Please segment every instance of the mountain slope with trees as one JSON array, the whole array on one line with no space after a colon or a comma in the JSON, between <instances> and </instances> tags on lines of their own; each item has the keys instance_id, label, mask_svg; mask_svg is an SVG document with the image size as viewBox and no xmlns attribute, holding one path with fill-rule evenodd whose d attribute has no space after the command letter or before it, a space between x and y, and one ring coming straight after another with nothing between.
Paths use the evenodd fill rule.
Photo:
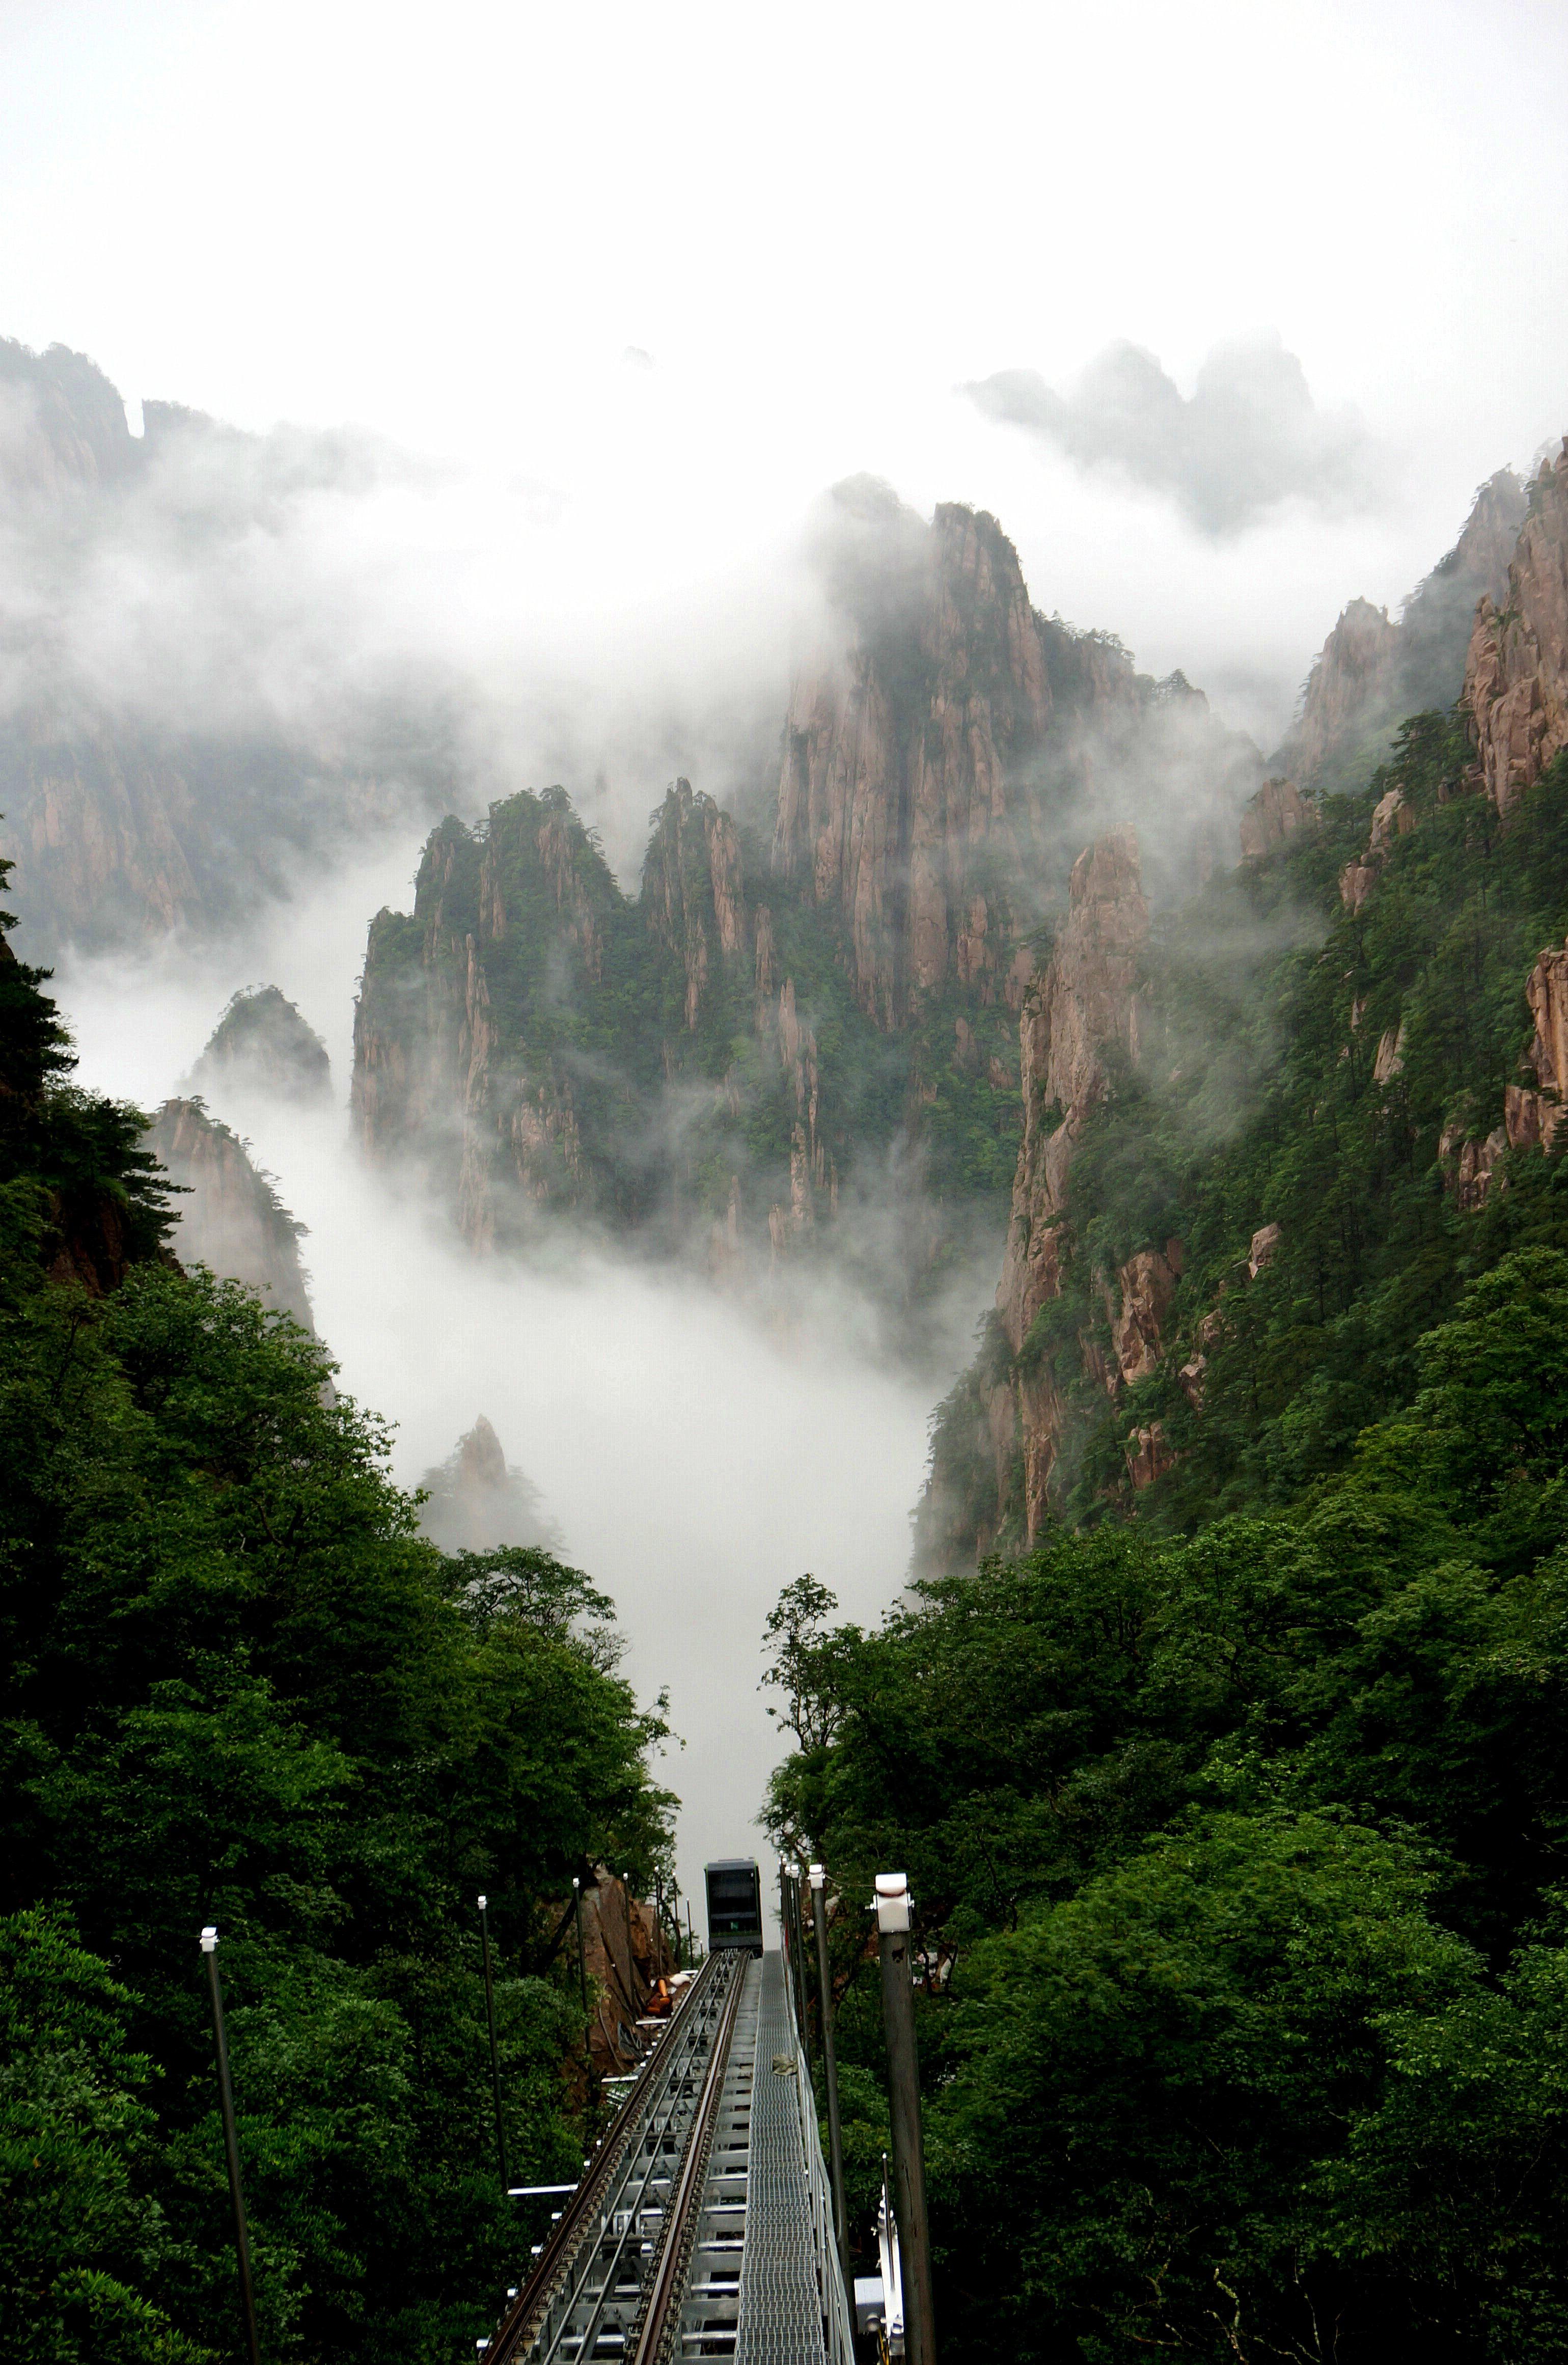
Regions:
<instances>
[{"instance_id":1,"label":"mountain slope with trees","mask_svg":"<svg viewBox=\"0 0 1568 2365\"><path fill-rule=\"evenodd\" d=\"M1247 857L1176 911L1151 911L1138 891L1135 848L1085 855L1069 922L1021 1014L1025 1133L1003 1273L978 1359L938 1414L919 1537L922 1565L946 1570L994 1545L1033 1541L1050 1524L1136 1514L1146 1526L1188 1531L1224 1509L1291 1502L1346 1465L1360 1431L1411 1395L1416 1339L1451 1312L1465 1283L1516 1248L1564 1245L1561 1114L1568 1100L1568 767L1560 716L1568 570L1568 457L1541 471L1520 538L1509 623L1481 603L1461 703L1406 720L1391 757L1356 794L1304 800L1290 783L1269 782L1246 816ZM1507 715L1518 717L1518 757L1507 759Z\"/></svg>"},{"instance_id":2,"label":"mountain slope with trees","mask_svg":"<svg viewBox=\"0 0 1568 2365\"><path fill-rule=\"evenodd\" d=\"M843 1900L834 1936L851 2159L864 2223L887 2139L879 2001L858 1901L879 1869L906 1868L915 1901L923 1989L917 2000L942 2346L958 2359L1459 2359L1546 2365L1568 2340L1568 2285L1556 2233L1568 2195L1568 1051L1567 457L1534 485L1504 610L1480 603L1461 705L1407 719L1389 758L1356 793L1311 800L1271 781L1252 804L1242 865L1169 916L1148 911L1127 835L1099 840L1076 869L1070 916L1021 1014L1026 1120L998 1310L977 1362L939 1413L921 1531L925 1574L876 1630L839 1623L829 1590L800 1579L770 1620L771 1680L793 1749L773 1780L768 1826L791 1854L824 1861Z\"/></svg>"},{"instance_id":3,"label":"mountain slope with trees","mask_svg":"<svg viewBox=\"0 0 1568 2365\"><path fill-rule=\"evenodd\" d=\"M219 1925L243 2161L267 2356L448 2359L516 2270L521 2227L497 2186L475 1893L491 1898L510 2168L548 2181L581 2158L581 2010L561 1963L547 1968L547 1906L602 1856L648 1876L667 1850L670 1799L649 1770L664 1726L617 1675L609 1603L548 1553L514 1549L445 1557L418 1533L418 1506L389 1482L384 1426L324 1385L331 1368L317 1340L237 1284L178 1268L162 1245L172 1221L138 1114L72 1089L69 1048L38 972L15 962L0 937L0 2321L4 2356L185 2365L233 2353L234 2277L198 1927Z\"/></svg>"}]
</instances>

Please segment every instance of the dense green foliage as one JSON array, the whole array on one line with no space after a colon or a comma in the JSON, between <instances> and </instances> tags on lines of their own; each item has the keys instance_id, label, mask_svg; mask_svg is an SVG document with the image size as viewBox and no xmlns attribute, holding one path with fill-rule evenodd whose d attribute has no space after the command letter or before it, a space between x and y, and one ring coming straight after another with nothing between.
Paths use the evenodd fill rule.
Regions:
<instances>
[{"instance_id":1,"label":"dense green foliage","mask_svg":"<svg viewBox=\"0 0 1568 2365\"><path fill-rule=\"evenodd\" d=\"M0 1339L0 2356L8 2361L223 2358L236 2353L237 2312L199 1926L218 1923L266 2355L443 2360L471 2348L527 2237L497 2190L475 1892L487 1890L502 1972L498 1985L510 2168L548 2180L581 2156L572 2063L581 2016L561 1965L546 1969L546 1903L598 1857L648 1874L667 1845L667 1799L647 1767L663 1727L619 1678L603 1597L542 1552L442 1556L418 1534L417 1506L389 1483L382 1426L329 1388L318 1343L236 1286L160 1258L161 1197L135 1145L141 1121L64 1087L68 1050L36 974L0 962L6 1074ZM133 1250L123 1281L101 1295L49 1272L63 1227L108 1196Z\"/></svg>"},{"instance_id":2,"label":"dense green foliage","mask_svg":"<svg viewBox=\"0 0 1568 2365\"><path fill-rule=\"evenodd\" d=\"M1568 1255L1535 1247L1503 1259L1415 1349L1413 1402L1361 1435L1350 1471L1297 1516L1224 1517L1190 1541L1104 1526L923 1587L876 1632L833 1626L831 1598L807 1582L782 1601L772 1631L796 1752L776 1779L771 1820L782 1837L829 1863L849 1903L890 1864L908 1868L932 1975L920 2016L947 2353L1128 2359L1153 2346L1200 2358L1426 2355L1543 2359L1562 2353L1568 2307L1557 2229L1568 2195L1568 1980L1562 1854L1568 1804ZM836 1941L847 1991L839 2042L862 2080L852 2145L866 2179L879 2154L877 2002L857 1915L846 1913Z\"/></svg>"},{"instance_id":3,"label":"dense green foliage","mask_svg":"<svg viewBox=\"0 0 1568 2365\"><path fill-rule=\"evenodd\" d=\"M1024 1361L1050 1368L1069 1408L1053 1530L1033 1549L927 1580L873 1632L834 1623L833 1597L802 1579L773 1616L774 1676L797 1747L775 1778L769 1821L794 1851L826 1861L846 1903L834 1933L852 2159L863 2220L887 2139L877 1989L856 1903L879 1867L909 1870L924 1960L919 2014L944 2353L966 2359L1481 2359L1543 2365L1568 2346L1568 2284L1558 2235L1568 2191L1568 1158L1506 1150L1479 1206L1459 1202L1452 1146L1497 1127L1533 1032L1523 985L1538 955L1568 930L1568 762L1554 766L1501 832L1489 804L1459 786L1466 749L1451 718L1422 716L1362 797L1328 801L1321 829L1262 866L1215 882L1155 938L1141 1065L1116 1074L1071 1167L1063 1293L1037 1318ZM1110 1406L1082 1344L1109 1339L1116 1268L1174 1238L1186 1250L1161 1368ZM1396 783L1413 814L1357 912L1340 903L1338 873L1366 847L1372 807ZM943 1410L935 1450L952 1452L1009 1363L996 1342ZM1135 1498L1123 1451L1129 1428L1161 1421L1175 1464ZM1277 1224L1273 1257L1249 1274L1249 1241ZM1202 1351L1196 1388L1176 1368Z\"/></svg>"}]
</instances>

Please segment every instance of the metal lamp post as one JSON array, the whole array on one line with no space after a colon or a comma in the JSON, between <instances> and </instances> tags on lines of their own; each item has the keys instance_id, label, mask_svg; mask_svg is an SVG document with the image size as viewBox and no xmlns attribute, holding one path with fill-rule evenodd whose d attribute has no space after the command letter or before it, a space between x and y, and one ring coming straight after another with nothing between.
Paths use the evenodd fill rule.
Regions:
<instances>
[{"instance_id":1,"label":"metal lamp post","mask_svg":"<svg viewBox=\"0 0 1568 2365\"><path fill-rule=\"evenodd\" d=\"M885 2030L889 2058L890 2114L897 2216L902 2250L907 2365L935 2365L934 2315L912 1980L911 1904L905 1875L900 1873L877 1875L875 1904L878 1917Z\"/></svg>"},{"instance_id":2,"label":"metal lamp post","mask_svg":"<svg viewBox=\"0 0 1568 2365\"><path fill-rule=\"evenodd\" d=\"M807 2023L801 1951L801 1919L800 1906L800 1867L793 1860L784 1859L780 1866L781 1918L786 1971L791 1982L791 2000L798 2023L800 2042L809 2059L809 2030Z\"/></svg>"},{"instance_id":3,"label":"metal lamp post","mask_svg":"<svg viewBox=\"0 0 1568 2365\"><path fill-rule=\"evenodd\" d=\"M476 1897L481 1926L484 1973L491 2062L493 2102L498 2172L503 2193L507 2191L509 2180L506 2161L500 2082L498 2032L487 1913L487 1897L482 1893Z\"/></svg>"},{"instance_id":4,"label":"metal lamp post","mask_svg":"<svg viewBox=\"0 0 1568 2365\"><path fill-rule=\"evenodd\" d=\"M218 1930L209 1924L200 1931L199 1945L207 1962L213 2016L221 2114L233 2218L241 2307L251 2365L261 2365L261 2359L233 2099L226 2039L220 1980L217 1957Z\"/></svg>"},{"instance_id":5,"label":"metal lamp post","mask_svg":"<svg viewBox=\"0 0 1568 2365\"><path fill-rule=\"evenodd\" d=\"M834 2218L834 2233L852 2323L854 2319L854 2292L850 2260L836 2065L825 1905L825 1872L821 1863L809 1866L817 1956L822 2044L830 2137L830 2172Z\"/></svg>"}]
</instances>

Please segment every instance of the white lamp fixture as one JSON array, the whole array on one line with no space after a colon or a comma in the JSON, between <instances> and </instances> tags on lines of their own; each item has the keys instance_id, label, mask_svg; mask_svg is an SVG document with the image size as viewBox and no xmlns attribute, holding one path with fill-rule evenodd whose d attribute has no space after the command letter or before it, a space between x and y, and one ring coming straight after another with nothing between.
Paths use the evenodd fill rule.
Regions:
<instances>
[{"instance_id":1,"label":"white lamp fixture","mask_svg":"<svg viewBox=\"0 0 1568 2365\"><path fill-rule=\"evenodd\" d=\"M907 1933L911 1926L910 1914L911 1905L906 1875L901 1872L877 1875L875 1902L879 1932L890 1933Z\"/></svg>"}]
</instances>

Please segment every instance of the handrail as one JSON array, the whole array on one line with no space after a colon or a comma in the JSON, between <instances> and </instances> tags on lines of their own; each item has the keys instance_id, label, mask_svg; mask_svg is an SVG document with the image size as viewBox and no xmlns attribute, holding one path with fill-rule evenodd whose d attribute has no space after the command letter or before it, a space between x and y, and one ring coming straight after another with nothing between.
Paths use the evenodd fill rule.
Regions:
<instances>
[{"instance_id":1,"label":"handrail","mask_svg":"<svg viewBox=\"0 0 1568 2365\"><path fill-rule=\"evenodd\" d=\"M855 2350L848 2301L834 2234L832 2192L823 2158L810 2064L796 2011L794 1982L786 1959L783 1983L787 2019L795 2041L797 2105L803 2157L811 2198L816 2269L823 2312L825 2343L830 2365L855 2365Z\"/></svg>"}]
</instances>

